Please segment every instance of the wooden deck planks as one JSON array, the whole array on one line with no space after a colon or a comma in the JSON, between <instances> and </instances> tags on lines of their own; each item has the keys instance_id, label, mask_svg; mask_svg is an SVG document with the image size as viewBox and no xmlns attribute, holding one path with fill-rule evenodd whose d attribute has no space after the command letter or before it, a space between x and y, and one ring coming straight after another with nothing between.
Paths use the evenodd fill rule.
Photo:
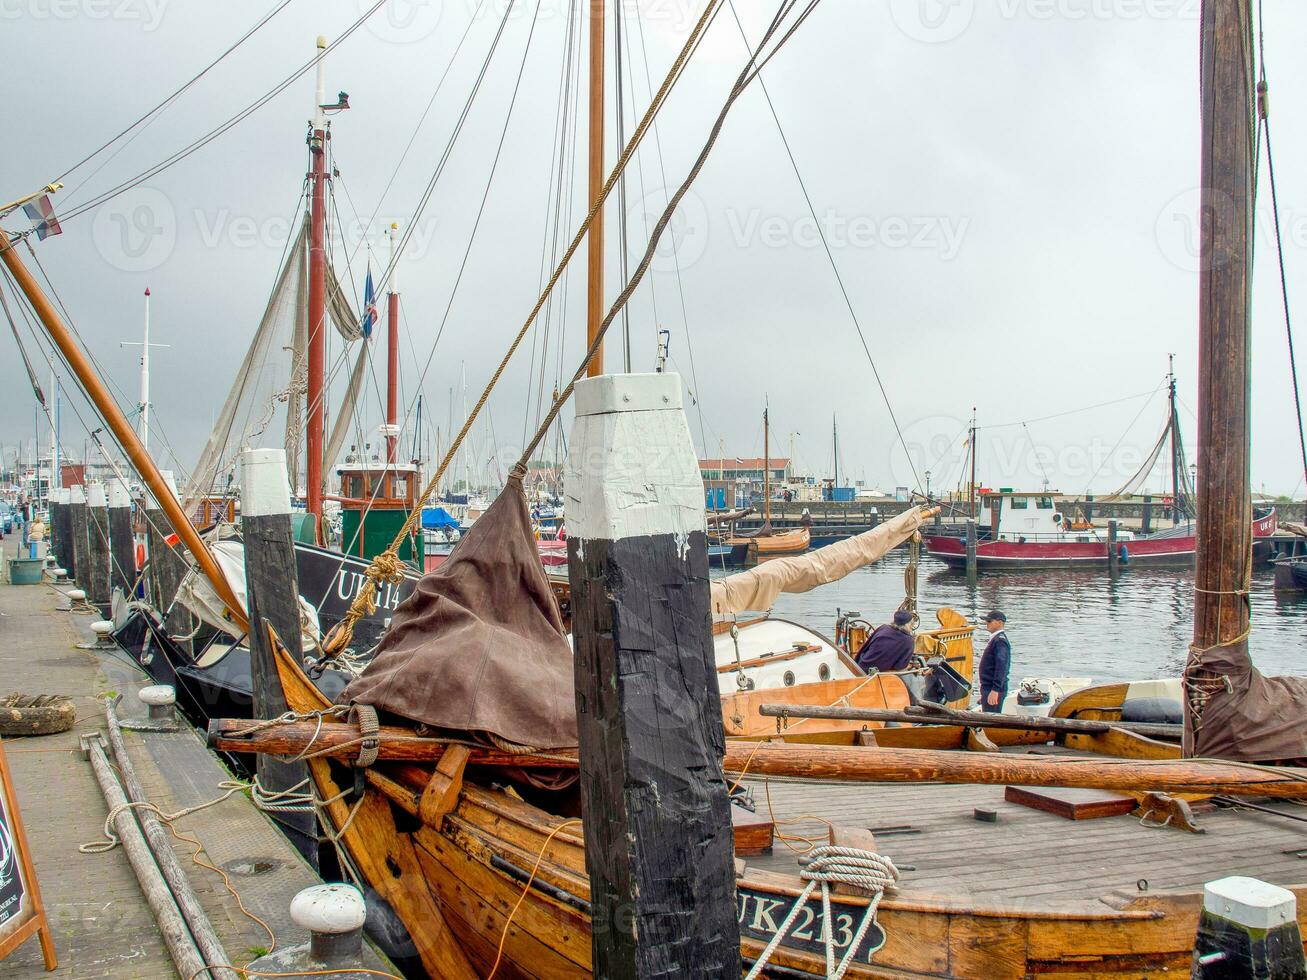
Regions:
<instances>
[{"instance_id":1,"label":"wooden deck planks","mask_svg":"<svg viewBox=\"0 0 1307 980\"><path fill-rule=\"evenodd\" d=\"M770 780L770 810L786 835L824 839L826 826L814 819L785 823L803 816L825 817L843 825L867 828L910 825L920 833L879 837L878 848L899 863L917 868L905 874L899 897L959 893L1012 906L1030 907L1097 899L1116 890L1135 894L1139 879L1147 879L1148 889L1201 889L1204 882L1230 874L1249 874L1281 885L1307 883L1307 863L1287 851L1307 847L1307 825L1248 810L1204 812L1197 819L1207 833L1196 835L1177 830L1144 828L1132 814L1078 823L1004 801L1002 786L954 786L891 784L849 784ZM778 843L774 855L749 859L750 866L793 873L796 855ZM971 815L976 805L998 809L999 824L977 823ZM761 815L770 812L762 780L749 780Z\"/></svg>"}]
</instances>

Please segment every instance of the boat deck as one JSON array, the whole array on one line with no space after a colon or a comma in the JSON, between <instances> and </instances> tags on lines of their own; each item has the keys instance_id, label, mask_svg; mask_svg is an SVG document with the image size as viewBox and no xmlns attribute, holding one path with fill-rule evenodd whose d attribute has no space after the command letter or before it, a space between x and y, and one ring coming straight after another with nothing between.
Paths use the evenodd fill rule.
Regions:
<instances>
[{"instance_id":1,"label":"boat deck","mask_svg":"<svg viewBox=\"0 0 1307 980\"><path fill-rule=\"evenodd\" d=\"M1195 821L1205 833L1195 834L1171 827L1145 827L1132 813L1076 821L1004 800L1004 786L837 783L820 781L748 779L759 814L775 816L778 835L771 855L747 858L748 867L794 874L798 850L808 849L803 839L781 840L779 834L827 843L827 825L818 816L838 825L875 831L877 850L904 869L897 897L903 899L943 896L1011 908L1032 901L1036 907L1099 899L1117 891L1119 904L1152 891L1177 889L1201 891L1203 883L1230 875L1250 875L1282 886L1307 883L1307 823L1243 808L1199 810ZM1307 818L1307 808L1283 801L1255 801L1293 815ZM973 814L978 807L997 811L997 823L980 822Z\"/></svg>"}]
</instances>

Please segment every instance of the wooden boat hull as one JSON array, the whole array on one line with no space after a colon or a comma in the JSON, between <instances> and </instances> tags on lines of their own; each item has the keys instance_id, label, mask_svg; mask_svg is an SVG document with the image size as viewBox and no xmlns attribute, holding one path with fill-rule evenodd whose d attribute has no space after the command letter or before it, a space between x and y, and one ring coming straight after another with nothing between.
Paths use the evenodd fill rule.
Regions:
<instances>
[{"instance_id":1,"label":"wooden boat hull","mask_svg":"<svg viewBox=\"0 0 1307 980\"><path fill-rule=\"evenodd\" d=\"M366 791L358 802L338 799L326 808L354 865L406 924L425 968L433 977L486 977L498 962L497 977L590 977L591 923L583 840L577 828L507 792L461 782L448 809L426 807L440 771L414 765L388 764L365 770ZM884 899L878 915L879 930L870 930L847 975L853 977L1017 978L1045 972L1076 978L1136 977L1188 970L1202 896L1194 892L1157 892L1107 901L1058 903L1044 899L1005 906L940 895L914 895L907 889ZM737 883L742 952L752 962L792 907L802 887L798 877L746 869ZM786 938L771 961L780 976L825 976L824 952L818 940L820 921L816 910L799 914L797 934ZM324 708L328 703L284 654L277 663L289 705L298 712ZM309 766L321 797L332 799L352 782L352 769L317 758ZM861 921L866 899L837 893L832 899L837 946ZM1307 886L1298 886L1300 924L1307 928Z\"/></svg>"}]
</instances>

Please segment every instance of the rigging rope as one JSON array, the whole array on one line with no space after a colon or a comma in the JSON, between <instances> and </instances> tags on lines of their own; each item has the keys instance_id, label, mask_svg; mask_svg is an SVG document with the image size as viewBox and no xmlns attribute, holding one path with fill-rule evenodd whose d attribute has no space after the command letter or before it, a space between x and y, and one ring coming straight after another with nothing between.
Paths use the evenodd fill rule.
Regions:
<instances>
[{"instance_id":1,"label":"rigging rope","mask_svg":"<svg viewBox=\"0 0 1307 980\"><path fill-rule=\"evenodd\" d=\"M330 657L349 646L357 620L375 611L375 591L382 582L396 583L402 575L403 564L398 555L398 548L420 520L423 507L436 489L483 407L589 229L654 116L662 107L715 13L720 7L721 0L710 0L668 72L656 98L651 103L586 216L543 291L456 436L451 442L434 474L427 483L404 524L388 548L374 558L365 574L366 579L345 615L323 642L324 653ZM562 404L556 401L550 420ZM586 357L586 364L594 354L592 350Z\"/></svg>"}]
</instances>

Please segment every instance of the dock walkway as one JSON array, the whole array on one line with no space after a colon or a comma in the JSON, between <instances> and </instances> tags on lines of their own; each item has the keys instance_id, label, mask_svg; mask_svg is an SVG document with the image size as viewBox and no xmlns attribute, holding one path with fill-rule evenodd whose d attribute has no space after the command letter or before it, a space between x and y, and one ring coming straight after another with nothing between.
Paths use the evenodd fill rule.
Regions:
<instances>
[{"instance_id":1,"label":"dock walkway","mask_svg":"<svg viewBox=\"0 0 1307 980\"><path fill-rule=\"evenodd\" d=\"M69 601L51 585L15 586L0 582L0 693L63 694L76 698L77 722L71 731L58 735L5 740L5 748L60 963L56 972L46 974L35 936L0 964L0 978L19 980L39 977L153 979L177 976L173 964L122 849L92 854L79 853L79 845L102 839L107 807L90 768L77 747L80 734L104 730L104 705L95 697L113 691L125 696L117 711L122 720L146 714L135 695L148 679L115 651L80 651L75 644L90 641L93 616L56 611ZM320 881L298 853L242 792L217 805L176 821L177 831L201 840L208 862L225 869L248 910L269 923L280 947L303 942L306 936L288 920L289 901L298 890ZM177 734L123 733L145 793L167 814L220 797L219 783L234 778L205 746L199 734L183 721ZM233 964L243 966L273 945L266 930L243 914L219 875L191 863L192 846L175 840L174 847Z\"/></svg>"}]
</instances>

